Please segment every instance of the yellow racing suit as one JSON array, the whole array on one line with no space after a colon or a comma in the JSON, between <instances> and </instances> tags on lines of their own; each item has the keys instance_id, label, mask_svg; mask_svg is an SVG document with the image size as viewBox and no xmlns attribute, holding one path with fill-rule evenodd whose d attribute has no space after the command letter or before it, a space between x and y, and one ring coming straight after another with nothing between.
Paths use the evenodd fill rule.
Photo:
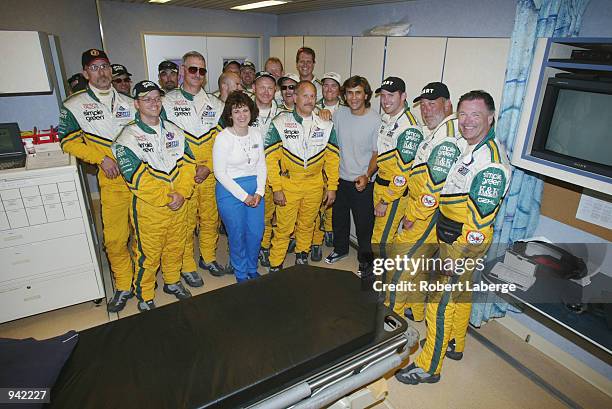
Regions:
<instances>
[{"instance_id":1,"label":"yellow racing suit","mask_svg":"<svg viewBox=\"0 0 612 409\"><path fill-rule=\"evenodd\" d=\"M134 287L137 298L141 301L153 300L156 273L160 266L165 284L174 284L180 281L180 274L185 246L187 205L194 188L195 160L182 130L170 122L160 120L160 127L150 127L142 122L138 113L135 120L124 128L113 145L113 150L117 159L122 175L133 195L130 211L130 220L135 235L134 250L134 258L136 269L134 276ZM178 210L174 211L166 206L173 200L168 195L175 192L181 194L186 200Z\"/></svg>"},{"instance_id":2,"label":"yellow racing suit","mask_svg":"<svg viewBox=\"0 0 612 409\"><path fill-rule=\"evenodd\" d=\"M85 162L100 166L106 156L112 159L111 145L123 126L134 119L135 111L133 99L118 92L111 86L111 105L108 106L100 101L91 88L87 87L84 91L75 93L65 100L60 112L59 133L61 147L66 152ZM97 174L100 190L104 243L109 262L115 281L115 290L130 291L132 282L133 267L128 247L130 232L128 216L132 195L121 176L110 180L100 168Z\"/></svg>"},{"instance_id":3,"label":"yellow racing suit","mask_svg":"<svg viewBox=\"0 0 612 409\"><path fill-rule=\"evenodd\" d=\"M273 193L268 180L264 197L264 220L265 226L261 246L262 248L269 249L271 244L272 232L273 227L272 226L276 208L276 206L273 200ZM279 113L283 111L278 105L273 98L271 110L265 115L260 114L256 120L251 126L260 130L261 134L265 137L271 124L273 118L275 118Z\"/></svg>"},{"instance_id":4,"label":"yellow racing suit","mask_svg":"<svg viewBox=\"0 0 612 409\"><path fill-rule=\"evenodd\" d=\"M443 284L448 283L453 284L462 283L464 290L466 283L471 281L474 268L484 265L482 260L493 239L493 225L503 197L507 191L510 183L511 171L505 151L495 140L494 132L492 128L479 144L467 146L450 170L440 195L439 216L437 223L437 232L440 248L440 259L446 263L452 261L451 267L446 270L446 275L440 275L436 280ZM455 291L440 291L430 292L426 311L427 333L426 342L422 351L415 361L420 368L433 375L439 374L449 341L455 339L455 352L463 352L471 308L471 292L456 288Z\"/></svg>"},{"instance_id":5,"label":"yellow racing suit","mask_svg":"<svg viewBox=\"0 0 612 409\"><path fill-rule=\"evenodd\" d=\"M414 224L411 229L404 229L396 236L393 247L393 255L407 256L415 260L425 260L431 258L437 251L436 222L438 218L438 208L440 193L445 182L449 171L467 144L459 132L457 117L453 114L444 119L432 132L425 132L425 138L418 148L410 173L408 181L408 202L403 216ZM424 304L426 293L418 290L419 281L428 281L429 273L421 263L421 267L414 269L398 270L388 277L393 284L404 282L414 282L417 289L413 291L406 291L386 292L386 304L393 308L396 313L403 315L405 309L411 308L415 321L422 321L424 317Z\"/></svg>"},{"instance_id":6,"label":"yellow racing suit","mask_svg":"<svg viewBox=\"0 0 612 409\"><path fill-rule=\"evenodd\" d=\"M332 206L328 207L323 203L315 221L314 233L312 242L314 246L323 244L325 232L333 232L332 223ZM339 106L343 106L345 105L339 97L337 104L332 106L326 106L323 98L316 102L316 107L320 110L325 109L330 111L333 115ZM328 178L325 174L324 178Z\"/></svg>"},{"instance_id":7,"label":"yellow racing suit","mask_svg":"<svg viewBox=\"0 0 612 409\"><path fill-rule=\"evenodd\" d=\"M288 246L290 236L295 228L296 246L296 253L309 252L312 241L314 222L322 202L324 184L323 171L328 175L326 190L337 191L339 168L339 149L332 121L324 121L314 113L308 127L303 126L304 119L294 111L280 113L272 122L265 141L266 163L268 167L268 179L274 192L283 191L287 202L285 206L277 206L276 211L277 224L273 231L272 246L270 254L270 266L282 266Z\"/></svg>"},{"instance_id":8,"label":"yellow racing suit","mask_svg":"<svg viewBox=\"0 0 612 409\"><path fill-rule=\"evenodd\" d=\"M421 127L410 111L407 104L404 110L393 116L383 114L377 142L378 152L377 162L378 172L375 182L373 194L374 207L382 201L388 204L385 215L381 217L376 217L372 238L372 244L380 244L378 253L385 258L385 245L392 243L396 235L407 204L407 184L411 167L418 147L424 138ZM378 246L374 246L375 252Z\"/></svg>"},{"instance_id":9,"label":"yellow racing suit","mask_svg":"<svg viewBox=\"0 0 612 409\"><path fill-rule=\"evenodd\" d=\"M185 132L187 142L194 155L197 165L202 165L211 170L211 174L200 184L196 184L192 197L187 205L187 236L182 269L183 273L193 272L197 270L194 255L194 231L199 222L199 244L200 254L206 263L216 262L216 254L218 238L219 217L215 197L215 178L213 173L212 150L215 138L219 131L218 124L224 105L222 101L202 90L193 95L180 88L171 91L164 96L163 105L166 117Z\"/></svg>"}]
</instances>

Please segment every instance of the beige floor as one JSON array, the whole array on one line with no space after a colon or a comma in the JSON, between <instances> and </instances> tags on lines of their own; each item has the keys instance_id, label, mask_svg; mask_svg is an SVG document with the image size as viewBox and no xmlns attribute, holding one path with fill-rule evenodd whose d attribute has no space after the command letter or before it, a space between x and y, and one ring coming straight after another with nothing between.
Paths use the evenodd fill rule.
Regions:
<instances>
[{"instance_id":1,"label":"beige floor","mask_svg":"<svg viewBox=\"0 0 612 409\"><path fill-rule=\"evenodd\" d=\"M472 409L507 408L531 408L535 409L562 408L567 406L512 367L469 335L463 361L445 361L441 381L437 384L413 386L404 385L397 382L390 373L387 382L389 390L388 402L396 409L413 408L425 409L432 408ZM498 323L492 322L477 331L498 345L557 389L563 391L570 399L583 408L603 409L612 407L612 399L578 377L531 346L525 343ZM109 318L104 303L99 305L90 302L18 320L0 325L0 337L18 338L33 337L39 339L55 336L72 329L81 330L108 322ZM190 289L195 295L234 283L233 276L217 278L204 273L205 285L202 289ZM332 267L354 271L357 266L355 250L351 249L351 257L339 262ZM176 301L173 297L163 293L161 279L155 300L158 306ZM138 313L134 298L120 314L119 318ZM219 245L219 260L223 265L227 260L225 237L221 238ZM425 334L424 323L413 324L421 334ZM284 265L293 265L294 257L289 256ZM323 263L312 263L316 265L327 266ZM325 249L324 255L328 255L329 249ZM386 407L379 404L376 408Z\"/></svg>"}]
</instances>

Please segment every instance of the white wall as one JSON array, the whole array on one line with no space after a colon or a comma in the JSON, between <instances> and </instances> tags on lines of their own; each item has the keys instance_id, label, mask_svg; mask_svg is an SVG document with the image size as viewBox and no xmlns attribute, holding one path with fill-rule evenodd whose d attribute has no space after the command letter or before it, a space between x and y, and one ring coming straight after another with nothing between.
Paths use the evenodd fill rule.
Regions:
<instances>
[{"instance_id":1,"label":"white wall","mask_svg":"<svg viewBox=\"0 0 612 409\"><path fill-rule=\"evenodd\" d=\"M133 75L134 82L145 79L145 61L141 32L176 33L243 34L263 36L262 44L264 57L268 55L269 36L274 35L277 29L277 16L268 14L232 12L227 11L143 4L136 4L107 1L101 1L100 5L103 30L106 49L112 62L124 64ZM216 78L209 78L209 82L216 82Z\"/></svg>"}]
</instances>

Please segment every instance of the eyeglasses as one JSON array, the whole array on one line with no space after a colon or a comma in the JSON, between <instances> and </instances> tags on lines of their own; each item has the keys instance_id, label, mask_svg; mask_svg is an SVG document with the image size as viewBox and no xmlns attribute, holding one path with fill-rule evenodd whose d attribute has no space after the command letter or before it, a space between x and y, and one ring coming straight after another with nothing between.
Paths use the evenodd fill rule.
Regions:
<instances>
[{"instance_id":1,"label":"eyeglasses","mask_svg":"<svg viewBox=\"0 0 612 409\"><path fill-rule=\"evenodd\" d=\"M296 85L283 85L279 88L281 88L281 90L294 90L296 87Z\"/></svg>"},{"instance_id":2,"label":"eyeglasses","mask_svg":"<svg viewBox=\"0 0 612 409\"><path fill-rule=\"evenodd\" d=\"M113 79L113 83L117 84L126 83L131 83L131 79L129 78L121 79L123 78L115 78L117 79Z\"/></svg>"},{"instance_id":3,"label":"eyeglasses","mask_svg":"<svg viewBox=\"0 0 612 409\"><path fill-rule=\"evenodd\" d=\"M194 74L199 73L200 76L202 76L206 75L208 69L199 67L193 66L190 67L187 68L187 69L190 74Z\"/></svg>"},{"instance_id":4,"label":"eyeglasses","mask_svg":"<svg viewBox=\"0 0 612 409\"><path fill-rule=\"evenodd\" d=\"M162 100L161 97L157 97L155 98L138 98L138 100L146 104L161 103Z\"/></svg>"},{"instance_id":5,"label":"eyeglasses","mask_svg":"<svg viewBox=\"0 0 612 409\"><path fill-rule=\"evenodd\" d=\"M104 63L105 64L95 65L91 65L87 67L87 70L89 70L93 72L97 72L99 70L106 70L111 68L110 64Z\"/></svg>"}]
</instances>

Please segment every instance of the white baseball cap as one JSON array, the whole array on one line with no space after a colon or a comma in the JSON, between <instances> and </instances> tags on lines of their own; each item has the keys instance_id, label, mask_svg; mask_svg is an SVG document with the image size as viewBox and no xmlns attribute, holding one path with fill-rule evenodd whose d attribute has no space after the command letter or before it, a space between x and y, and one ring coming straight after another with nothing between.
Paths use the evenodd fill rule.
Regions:
<instances>
[{"instance_id":1,"label":"white baseball cap","mask_svg":"<svg viewBox=\"0 0 612 409\"><path fill-rule=\"evenodd\" d=\"M293 73L286 73L278 79L277 84L280 86L285 79L289 79L296 82L297 83L301 82L300 81L299 77L295 74Z\"/></svg>"},{"instance_id":2,"label":"white baseball cap","mask_svg":"<svg viewBox=\"0 0 612 409\"><path fill-rule=\"evenodd\" d=\"M321 78L321 83L326 79L331 79L335 81L340 85L342 85L342 82L341 77L338 73L332 72L326 72Z\"/></svg>"}]
</instances>

